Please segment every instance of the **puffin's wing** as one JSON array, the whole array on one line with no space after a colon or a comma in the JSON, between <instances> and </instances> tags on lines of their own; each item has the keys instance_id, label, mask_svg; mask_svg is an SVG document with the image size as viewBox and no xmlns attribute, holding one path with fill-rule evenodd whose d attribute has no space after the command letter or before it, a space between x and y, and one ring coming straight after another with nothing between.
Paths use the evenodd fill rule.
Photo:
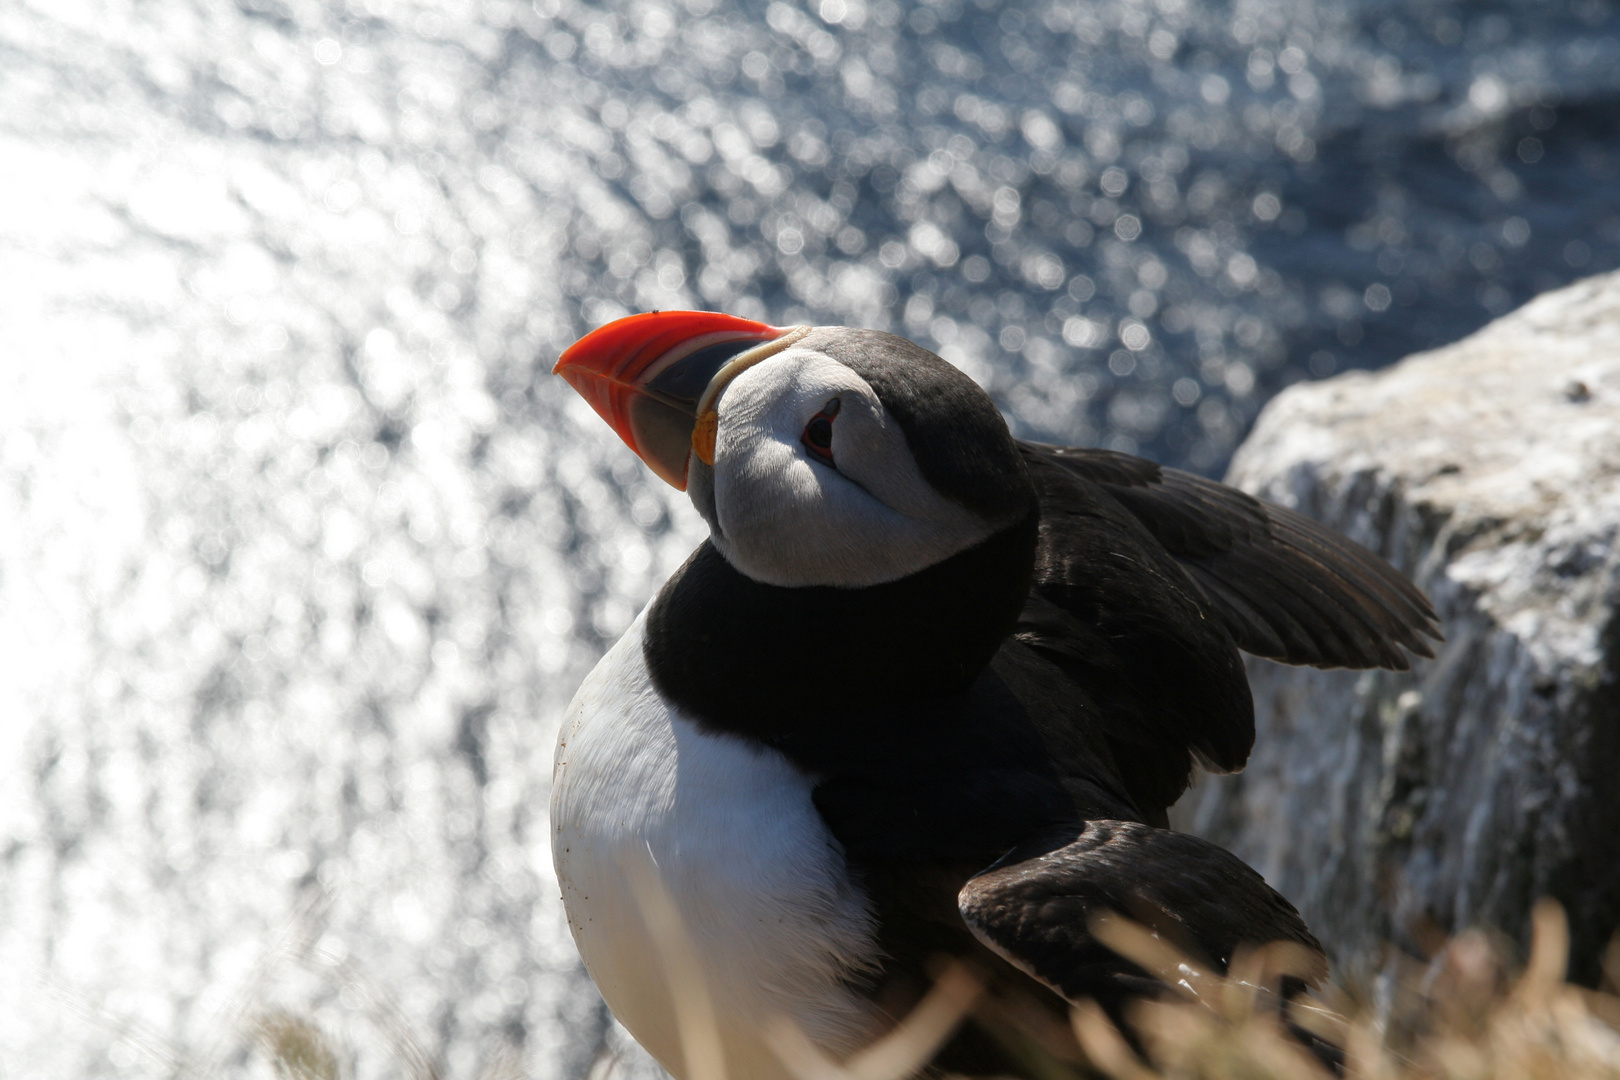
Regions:
<instances>
[{"instance_id":1,"label":"puffin's wing","mask_svg":"<svg viewBox=\"0 0 1620 1080\"><path fill-rule=\"evenodd\" d=\"M1013 635L1016 641L1057 666L1073 685L1096 703L1100 730L1110 743L1115 765L1143 814L1154 824L1187 787L1195 754L1214 770L1231 771L1243 766L1254 736L1252 702L1240 654L1219 610L1187 570L1136 516L1115 499L1107 486L1087 480L1032 449L1025 451L1029 474L1041 506L1033 589ZM1134 465L1137 459L1121 457L1122 468Z\"/></svg>"},{"instance_id":2,"label":"puffin's wing","mask_svg":"<svg viewBox=\"0 0 1620 1080\"><path fill-rule=\"evenodd\" d=\"M1305 947L1303 969L1292 973L1311 986L1327 975L1327 959L1295 909L1256 872L1230 853L1197 837L1129 821L1095 820L1031 839L967 882L958 896L959 912L975 936L992 951L1071 1001L1092 997L1107 1006L1128 995L1152 991L1156 981L1093 937L1090 921L1107 912L1119 913L1155 931L1197 959L1207 960L1223 973L1238 947L1285 940Z\"/></svg>"},{"instance_id":3,"label":"puffin's wing","mask_svg":"<svg viewBox=\"0 0 1620 1080\"><path fill-rule=\"evenodd\" d=\"M1408 669L1407 652L1427 658L1434 655L1424 636L1440 640L1436 616L1426 597L1388 564L1359 545L1293 511L1262 502L1242 492L1198 476L1111 451L1021 443L1027 461L1059 464L1080 483L1098 486L1138 520L1200 586L1238 647L1253 654L1286 663L1330 667Z\"/></svg>"}]
</instances>

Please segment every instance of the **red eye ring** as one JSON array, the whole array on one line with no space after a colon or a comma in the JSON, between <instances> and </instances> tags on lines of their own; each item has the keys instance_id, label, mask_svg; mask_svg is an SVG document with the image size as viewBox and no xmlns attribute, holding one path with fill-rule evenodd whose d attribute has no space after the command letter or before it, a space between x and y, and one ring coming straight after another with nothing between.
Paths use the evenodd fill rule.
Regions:
<instances>
[{"instance_id":1,"label":"red eye ring","mask_svg":"<svg viewBox=\"0 0 1620 1080\"><path fill-rule=\"evenodd\" d=\"M834 397L827 402L823 409L808 421L801 436L801 442L813 456L830 465L833 464L832 444L833 432L833 420L838 414L841 405L840 398Z\"/></svg>"}]
</instances>

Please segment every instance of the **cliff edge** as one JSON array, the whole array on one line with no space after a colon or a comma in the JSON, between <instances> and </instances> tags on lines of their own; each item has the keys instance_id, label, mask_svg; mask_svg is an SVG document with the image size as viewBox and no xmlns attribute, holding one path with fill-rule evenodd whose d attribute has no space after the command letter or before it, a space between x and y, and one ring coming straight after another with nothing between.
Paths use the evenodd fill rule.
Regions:
<instances>
[{"instance_id":1,"label":"cliff edge","mask_svg":"<svg viewBox=\"0 0 1620 1080\"><path fill-rule=\"evenodd\" d=\"M1243 774L1204 778L1176 810L1176 824L1233 848L1293 900L1342 965L1361 966L1387 941L1422 954L1444 935L1474 925L1492 925L1523 939L1532 902L1546 894L1563 902L1573 925L1571 977L1593 983L1620 913L1620 546L1620 272L1549 293L1453 345L1411 357L1392 368L1291 387L1269 404L1234 460L1227 481L1344 530L1413 576L1435 602L1446 637L1435 658L1403 673L1318 671L1250 661L1259 730L1254 755Z\"/></svg>"}]
</instances>

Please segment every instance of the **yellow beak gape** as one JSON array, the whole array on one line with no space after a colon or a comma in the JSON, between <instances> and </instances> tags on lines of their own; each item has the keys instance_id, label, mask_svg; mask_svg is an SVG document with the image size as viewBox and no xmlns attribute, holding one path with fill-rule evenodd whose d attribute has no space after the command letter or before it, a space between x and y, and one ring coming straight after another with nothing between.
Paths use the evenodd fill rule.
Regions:
<instances>
[{"instance_id":1,"label":"yellow beak gape","mask_svg":"<svg viewBox=\"0 0 1620 1080\"><path fill-rule=\"evenodd\" d=\"M737 355L716 372L699 400L696 422L692 436L692 450L705 465L713 466L718 421L717 408L719 396L729 382L744 371L767 358L790 347L809 334L812 328L808 326L798 326L789 330L780 337L760 344Z\"/></svg>"}]
</instances>

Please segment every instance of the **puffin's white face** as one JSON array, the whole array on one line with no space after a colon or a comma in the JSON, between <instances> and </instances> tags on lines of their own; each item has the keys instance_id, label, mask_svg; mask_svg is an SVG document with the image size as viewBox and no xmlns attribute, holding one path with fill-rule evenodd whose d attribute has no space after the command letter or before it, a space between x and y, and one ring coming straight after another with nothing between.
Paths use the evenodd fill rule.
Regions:
<instances>
[{"instance_id":1,"label":"puffin's white face","mask_svg":"<svg viewBox=\"0 0 1620 1080\"><path fill-rule=\"evenodd\" d=\"M852 370L819 351L791 347L743 371L727 385L719 401L713 467L691 456L687 491L711 527L711 542L734 568L758 582L786 586L865 586L903 578L983 541L1006 522L990 523L934 489L924 478L897 422L886 412L870 385Z\"/></svg>"}]
</instances>

